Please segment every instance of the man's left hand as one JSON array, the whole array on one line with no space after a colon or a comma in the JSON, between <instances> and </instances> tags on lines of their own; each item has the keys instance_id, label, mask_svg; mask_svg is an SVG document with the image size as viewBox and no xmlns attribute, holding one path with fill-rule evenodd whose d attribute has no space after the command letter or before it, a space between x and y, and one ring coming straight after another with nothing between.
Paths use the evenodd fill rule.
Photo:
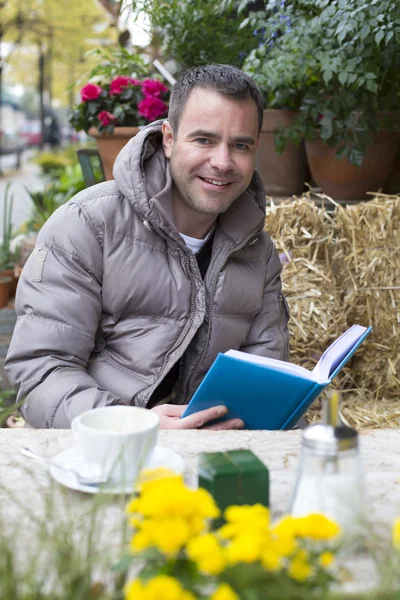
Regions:
<instances>
[{"instance_id":1,"label":"man's left hand","mask_svg":"<svg viewBox=\"0 0 400 600\"><path fill-rule=\"evenodd\" d=\"M227 408L224 406L217 406L201 411L192 414L182 419L180 419L186 408L186 405L181 405L165 404L151 408L160 416L160 429L196 429L200 428L214 430L219 430L242 429L244 425L243 421L236 418L209 425L206 424L227 414Z\"/></svg>"}]
</instances>

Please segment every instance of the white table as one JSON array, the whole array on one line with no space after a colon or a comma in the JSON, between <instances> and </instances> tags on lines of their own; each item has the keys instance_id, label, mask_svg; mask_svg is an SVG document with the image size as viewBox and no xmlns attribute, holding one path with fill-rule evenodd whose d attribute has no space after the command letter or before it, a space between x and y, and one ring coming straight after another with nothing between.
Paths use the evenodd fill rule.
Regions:
<instances>
[{"instance_id":1,"label":"white table","mask_svg":"<svg viewBox=\"0 0 400 600\"><path fill-rule=\"evenodd\" d=\"M35 519L74 524L78 537L83 534L95 497L64 488L55 483L44 468L20 454L20 447L27 446L49 457L75 444L72 432L68 430L40 430L26 429L14 430L0 429L0 517L6 521L8 529L18 532L18 551L24 556L35 548ZM270 488L272 516L277 517L286 512L293 483L300 449L301 431L276 432L240 431L220 432L192 431L160 431L159 442L184 456L188 481L195 481L196 475L197 455L202 452L246 448L250 449L269 467L271 484ZM400 430L371 430L360 435L361 456L366 478L367 496L370 518L373 522L382 522L388 532L395 517L400 516L399 482L400 478ZM104 514L97 540L99 549L104 544L108 550L117 549L121 539L117 534L125 517L123 511L126 497L109 497L103 508ZM52 498L53 512L49 515L48 497Z\"/></svg>"}]
</instances>

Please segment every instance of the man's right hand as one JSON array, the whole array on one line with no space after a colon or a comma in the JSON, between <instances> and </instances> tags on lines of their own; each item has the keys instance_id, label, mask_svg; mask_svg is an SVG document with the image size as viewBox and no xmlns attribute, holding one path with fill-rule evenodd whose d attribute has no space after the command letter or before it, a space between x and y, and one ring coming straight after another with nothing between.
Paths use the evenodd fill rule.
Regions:
<instances>
[{"instance_id":1,"label":"man's right hand","mask_svg":"<svg viewBox=\"0 0 400 600\"><path fill-rule=\"evenodd\" d=\"M160 429L196 429L200 428L214 430L219 430L242 429L244 425L243 421L237 418L224 421L207 426L207 423L219 418L227 414L228 410L225 406L217 406L201 411L192 414L182 419L180 419L186 408L186 405L182 405L164 404L151 409L159 415L160 419Z\"/></svg>"}]
</instances>

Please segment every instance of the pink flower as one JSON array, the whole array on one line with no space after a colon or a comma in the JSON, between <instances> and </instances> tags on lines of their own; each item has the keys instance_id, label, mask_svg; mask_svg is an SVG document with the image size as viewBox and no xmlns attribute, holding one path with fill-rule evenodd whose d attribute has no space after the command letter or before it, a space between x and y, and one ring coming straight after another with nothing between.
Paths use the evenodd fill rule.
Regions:
<instances>
[{"instance_id":1,"label":"pink flower","mask_svg":"<svg viewBox=\"0 0 400 600\"><path fill-rule=\"evenodd\" d=\"M80 93L82 101L85 102L97 99L102 91L102 88L99 86L94 84L88 83L81 89Z\"/></svg>"},{"instance_id":2,"label":"pink flower","mask_svg":"<svg viewBox=\"0 0 400 600\"><path fill-rule=\"evenodd\" d=\"M142 91L145 96L154 96L159 97L161 93L165 93L168 92L168 88L158 80L154 79L147 79L142 82Z\"/></svg>"},{"instance_id":3,"label":"pink flower","mask_svg":"<svg viewBox=\"0 0 400 600\"><path fill-rule=\"evenodd\" d=\"M140 115L141 115L151 122L164 115L167 110L167 106L161 99L154 96L146 96L138 105L138 110Z\"/></svg>"},{"instance_id":4,"label":"pink flower","mask_svg":"<svg viewBox=\"0 0 400 600\"><path fill-rule=\"evenodd\" d=\"M118 76L111 82L110 87L110 94L113 95L113 94L117 95L121 94L124 88L125 88L130 84L137 85L140 83L138 80L130 78L131 77L122 76Z\"/></svg>"},{"instance_id":5,"label":"pink flower","mask_svg":"<svg viewBox=\"0 0 400 600\"><path fill-rule=\"evenodd\" d=\"M107 111L101 111L98 116L99 122L100 120L103 126L107 126L111 124L116 118L114 115Z\"/></svg>"}]
</instances>

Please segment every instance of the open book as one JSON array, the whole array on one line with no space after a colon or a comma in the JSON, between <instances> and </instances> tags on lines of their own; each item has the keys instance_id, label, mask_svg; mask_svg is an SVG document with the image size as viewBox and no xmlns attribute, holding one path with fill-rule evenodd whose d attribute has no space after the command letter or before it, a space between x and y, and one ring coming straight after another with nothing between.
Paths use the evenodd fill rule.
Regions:
<instances>
[{"instance_id":1,"label":"open book","mask_svg":"<svg viewBox=\"0 0 400 600\"><path fill-rule=\"evenodd\" d=\"M330 345L325 351L312 371L300 366L280 360L258 356L235 350L219 354L188 405L182 418L198 411L217 405L226 405L230 411L222 420L233 418L242 418L247 429L287 429L292 428L313 402L344 366L373 328L353 325Z\"/></svg>"}]
</instances>

